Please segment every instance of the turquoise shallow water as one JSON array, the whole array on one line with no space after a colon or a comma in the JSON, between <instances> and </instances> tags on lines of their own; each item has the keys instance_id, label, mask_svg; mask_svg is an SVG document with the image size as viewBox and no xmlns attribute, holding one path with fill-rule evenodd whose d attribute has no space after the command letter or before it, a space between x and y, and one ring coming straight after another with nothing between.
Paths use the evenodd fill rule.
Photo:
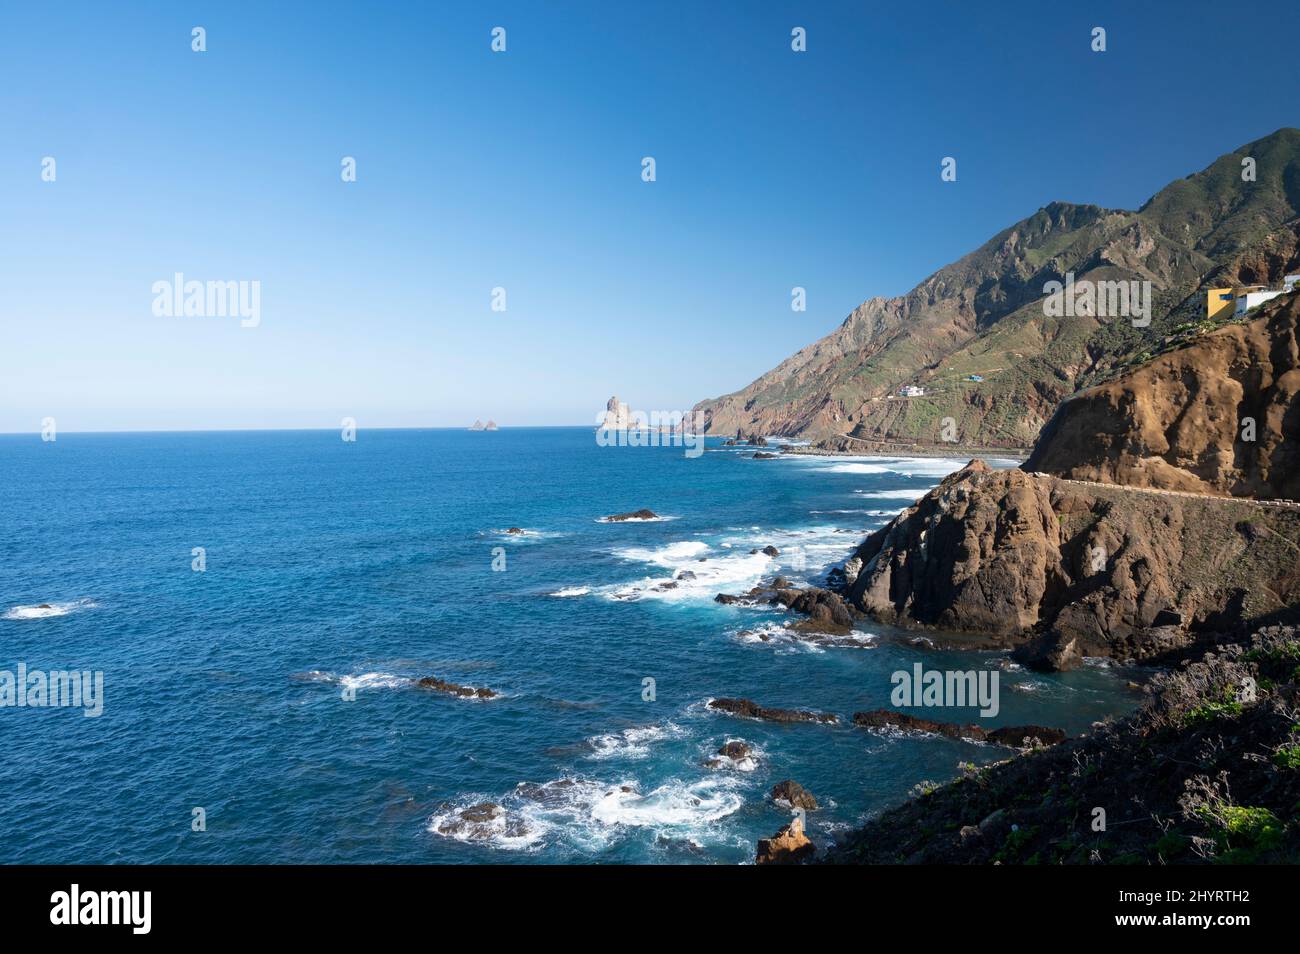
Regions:
<instances>
[{"instance_id":1,"label":"turquoise shallow water","mask_svg":"<svg viewBox=\"0 0 1300 954\"><path fill-rule=\"evenodd\" d=\"M329 431L98 435L0 436L0 668L103 670L104 715L52 708L0 708L0 862L741 862L789 816L765 795L777 780L796 778L824 804L808 816L810 834L821 842L906 794L917 782L955 776L958 762L1004 758L1006 750L943 739L879 736L847 726L777 725L737 720L703 708L710 697L740 694L766 705L807 707L841 714L889 705L890 674L919 660L934 668L996 668L998 653L929 653L882 639L871 624L841 646L815 646L790 635L782 613L715 604L715 592L737 592L774 573L813 581L875 527L961 462L806 458L759 461L715 446L695 460L672 448L598 447L588 427L470 432L442 430L361 431L354 444ZM1091 667L1061 676L1002 671L1001 713L989 725L1037 722L1076 731L1137 703L1116 671ZM501 691L500 699L468 702L413 687L424 674ZM704 762L729 738L754 744L757 757L739 767L709 768ZM451 827L459 810L486 800L504 809L490 822ZM605 524L600 516L647 506L667 520ZM698 575L667 591L654 588L685 568ZM950 721L977 721L974 709L933 713ZM192 548L206 548L206 571L192 571ZM192 831L193 808L205 809L207 831ZM770 543L782 552L777 559L749 552Z\"/></svg>"}]
</instances>

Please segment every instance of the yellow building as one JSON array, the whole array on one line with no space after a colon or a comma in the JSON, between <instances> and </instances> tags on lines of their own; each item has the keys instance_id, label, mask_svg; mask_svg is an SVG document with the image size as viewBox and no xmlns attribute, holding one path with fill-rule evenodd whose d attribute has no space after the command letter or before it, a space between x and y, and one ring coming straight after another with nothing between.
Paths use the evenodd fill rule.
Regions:
<instances>
[{"instance_id":1,"label":"yellow building","mask_svg":"<svg viewBox=\"0 0 1300 954\"><path fill-rule=\"evenodd\" d=\"M1235 295L1232 288L1212 288L1207 291L1207 318L1226 317L1232 314L1234 307Z\"/></svg>"}]
</instances>

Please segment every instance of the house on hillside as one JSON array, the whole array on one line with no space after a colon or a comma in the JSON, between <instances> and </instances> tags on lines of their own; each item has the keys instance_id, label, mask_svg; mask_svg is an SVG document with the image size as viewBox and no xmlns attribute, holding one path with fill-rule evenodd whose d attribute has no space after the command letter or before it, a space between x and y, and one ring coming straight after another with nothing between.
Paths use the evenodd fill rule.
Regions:
<instances>
[{"instance_id":1,"label":"house on hillside","mask_svg":"<svg viewBox=\"0 0 1300 954\"><path fill-rule=\"evenodd\" d=\"M1212 288L1207 291L1207 308L1206 315L1207 319L1225 318L1233 311L1235 295L1232 288Z\"/></svg>"},{"instance_id":2,"label":"house on hillside","mask_svg":"<svg viewBox=\"0 0 1300 954\"><path fill-rule=\"evenodd\" d=\"M1253 285L1230 288L1212 288L1207 290L1207 302L1206 319L1222 319L1244 315L1248 311L1266 302L1283 294L1292 292L1300 282L1300 274L1292 274L1285 277L1282 289L1270 289L1264 285Z\"/></svg>"},{"instance_id":3,"label":"house on hillside","mask_svg":"<svg viewBox=\"0 0 1300 954\"><path fill-rule=\"evenodd\" d=\"M925 388L911 385L906 385L900 388L898 392L900 396L909 397L919 397L925 395Z\"/></svg>"},{"instance_id":4,"label":"house on hillside","mask_svg":"<svg viewBox=\"0 0 1300 954\"><path fill-rule=\"evenodd\" d=\"M1244 289L1237 295L1236 300L1234 315L1239 316L1243 315L1248 311L1253 308L1283 294L1283 290L1270 290L1263 286L1254 286L1248 289Z\"/></svg>"}]
</instances>

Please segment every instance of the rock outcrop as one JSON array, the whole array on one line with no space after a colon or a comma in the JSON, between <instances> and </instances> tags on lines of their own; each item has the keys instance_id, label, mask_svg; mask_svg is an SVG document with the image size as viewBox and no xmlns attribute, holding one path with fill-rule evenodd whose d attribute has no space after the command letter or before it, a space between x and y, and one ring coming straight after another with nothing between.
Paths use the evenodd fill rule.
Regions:
<instances>
[{"instance_id":1,"label":"rock outcrop","mask_svg":"<svg viewBox=\"0 0 1300 954\"><path fill-rule=\"evenodd\" d=\"M1071 483L1018 470L996 471L974 460L866 540L854 555L863 565L846 594L853 606L887 623L973 633L1017 650L1024 661L1047 669L1071 668L1088 655L1155 662L1196 642L1202 634L1264 619L1300 601L1300 510L1211 497L1193 497Z\"/></svg>"},{"instance_id":2,"label":"rock outcrop","mask_svg":"<svg viewBox=\"0 0 1300 954\"><path fill-rule=\"evenodd\" d=\"M783 865L796 864L809 860L815 853L816 848L804 833L802 819L796 816L792 821L777 832L771 839L758 839L755 862L760 865L769 864Z\"/></svg>"},{"instance_id":3,"label":"rock outcrop","mask_svg":"<svg viewBox=\"0 0 1300 954\"><path fill-rule=\"evenodd\" d=\"M1207 494L1300 500L1300 296L1292 295L1265 306L1263 317L1218 329L1163 355L1107 384L1086 391L1063 403L1046 427L1024 469L1085 481Z\"/></svg>"},{"instance_id":4,"label":"rock outcrop","mask_svg":"<svg viewBox=\"0 0 1300 954\"><path fill-rule=\"evenodd\" d=\"M472 697L484 699L494 698L499 694L490 688L482 687L477 688L458 684L435 677L425 677L418 680L417 685L418 687L442 692L462 697Z\"/></svg>"},{"instance_id":5,"label":"rock outcrop","mask_svg":"<svg viewBox=\"0 0 1300 954\"><path fill-rule=\"evenodd\" d=\"M810 811L818 809L818 804L814 795L797 782L791 779L787 779L776 784L772 789L770 794L774 801L784 802L791 807Z\"/></svg>"},{"instance_id":6,"label":"rock outcrop","mask_svg":"<svg viewBox=\"0 0 1300 954\"><path fill-rule=\"evenodd\" d=\"M858 712L853 715L853 724L865 728L888 728L908 732L915 732L936 734L951 738L980 742L988 742L1015 748L1029 748L1059 744L1066 739L1066 733L1061 729L1032 725L1013 726L989 729L980 726L941 722L912 716L895 710L880 709L867 712Z\"/></svg>"},{"instance_id":7,"label":"rock outcrop","mask_svg":"<svg viewBox=\"0 0 1300 954\"><path fill-rule=\"evenodd\" d=\"M783 577L777 577L771 584L755 586L744 595L717 594L714 601L725 604L762 605L782 606L807 618L792 625L791 629L842 634L852 629L856 618L855 611L838 593L819 587L792 587ZM779 551L770 546L758 551L770 556L779 555Z\"/></svg>"},{"instance_id":8,"label":"rock outcrop","mask_svg":"<svg viewBox=\"0 0 1300 954\"><path fill-rule=\"evenodd\" d=\"M1295 727L1300 691L1300 627L1271 625L1152 680L1144 707L1127 719L1102 724L1088 735L976 770L880 814L829 851L826 860L834 863L1001 864L1294 864L1300 861L1300 826L1294 816L1300 797L1300 744Z\"/></svg>"},{"instance_id":9,"label":"rock outcrop","mask_svg":"<svg viewBox=\"0 0 1300 954\"><path fill-rule=\"evenodd\" d=\"M653 520L658 519L658 515L650 509L643 508L635 511L611 515L607 516L602 519L606 522L617 522L632 521Z\"/></svg>"},{"instance_id":10,"label":"rock outcrop","mask_svg":"<svg viewBox=\"0 0 1300 954\"><path fill-rule=\"evenodd\" d=\"M804 710L764 707L750 700L741 698L715 698L708 703L708 708L740 717L784 723L813 722L820 723L834 723L839 720L835 715Z\"/></svg>"}]
</instances>

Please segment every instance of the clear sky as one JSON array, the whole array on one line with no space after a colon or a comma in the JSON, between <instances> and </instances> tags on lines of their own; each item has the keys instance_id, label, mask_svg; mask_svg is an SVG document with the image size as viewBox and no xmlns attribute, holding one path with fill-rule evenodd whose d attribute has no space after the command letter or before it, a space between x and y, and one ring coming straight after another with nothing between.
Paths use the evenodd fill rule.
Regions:
<instances>
[{"instance_id":1,"label":"clear sky","mask_svg":"<svg viewBox=\"0 0 1300 954\"><path fill-rule=\"evenodd\" d=\"M897 294L1054 199L1135 208L1162 186L1242 144L1300 120L1296 57L1300 3L712 2L23 3L0 1L0 432L37 430L52 415L61 431L235 427L336 427L345 415L367 425L590 424L611 393L643 410L676 410L739 387L835 326L866 297ZM188 279L261 282L261 324L243 329L237 319L155 316L153 285L179 271ZM957 182L939 180L942 157L957 158ZM807 312L790 310L790 289L807 288ZM342 157L356 157L357 182L340 181ZM191 27L207 29L207 52L191 51ZM794 26L807 28L807 53L790 50ZM1091 52L1092 27L1107 29L1107 52ZM641 181L641 157L655 157L657 182ZM506 53L490 50L494 26L506 28ZM490 309L495 286L506 288L506 312ZM56 158L56 181L41 180L43 157Z\"/></svg>"}]
</instances>

